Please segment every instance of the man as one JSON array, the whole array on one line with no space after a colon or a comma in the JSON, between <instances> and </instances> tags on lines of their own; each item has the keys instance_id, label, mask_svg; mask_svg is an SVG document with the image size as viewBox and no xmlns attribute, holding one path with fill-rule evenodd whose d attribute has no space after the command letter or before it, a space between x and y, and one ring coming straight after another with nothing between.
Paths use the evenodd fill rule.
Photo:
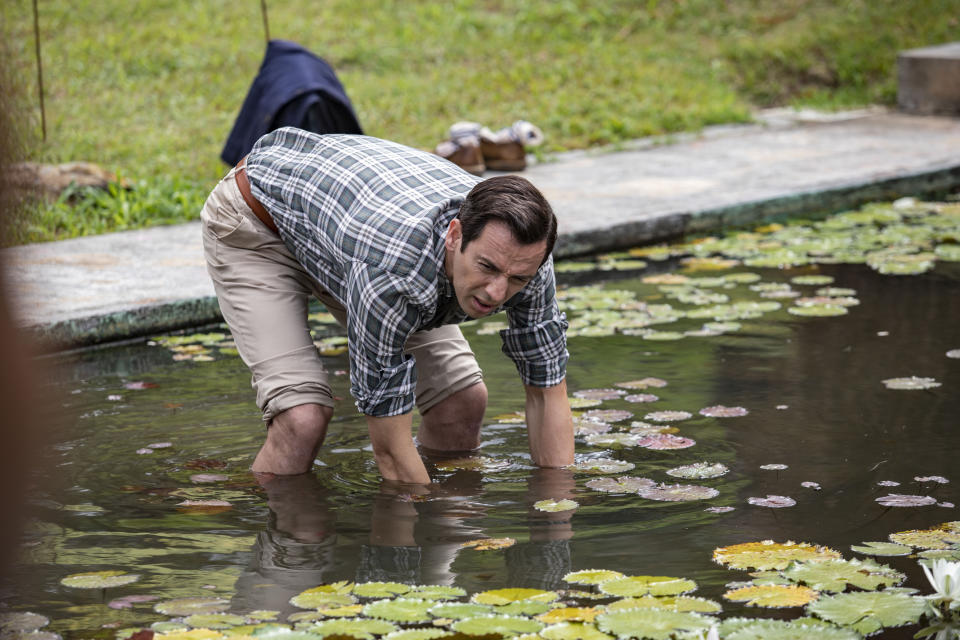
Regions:
<instances>
[{"instance_id":1,"label":"man","mask_svg":"<svg viewBox=\"0 0 960 640\"><path fill-rule=\"evenodd\" d=\"M556 235L556 220L545 198L524 178L505 176L481 181L437 156L366 136L314 134L287 127L261 137L249 154L213 191L202 211L205 254L223 314L232 331L241 356L250 368L258 404L268 425L266 441L251 467L256 473L297 474L308 470L325 435L334 405L324 369L310 335L306 319L309 296L314 294L348 330L351 390L359 410L366 416L375 459L384 479L426 485L430 480L411 434L414 403L423 417L416 438L425 451L450 452L476 449L487 397L478 363L456 324L506 309L511 328L502 332L504 351L514 360L526 388L526 417L533 462L544 467L565 466L573 461L573 430L565 382L567 321L557 308L551 254Z\"/></svg>"}]
</instances>

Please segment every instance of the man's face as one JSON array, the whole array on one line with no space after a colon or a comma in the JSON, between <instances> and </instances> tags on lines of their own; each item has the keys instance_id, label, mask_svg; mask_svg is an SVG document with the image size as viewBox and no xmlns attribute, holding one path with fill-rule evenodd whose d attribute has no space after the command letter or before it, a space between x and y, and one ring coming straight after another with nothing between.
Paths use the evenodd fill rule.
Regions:
<instances>
[{"instance_id":1,"label":"man's face","mask_svg":"<svg viewBox=\"0 0 960 640\"><path fill-rule=\"evenodd\" d=\"M445 240L446 255L445 262L446 274L453 284L459 305L471 318L478 318L488 315L522 289L536 274L546 251L546 241L529 245L523 245L516 241L508 227L501 222L491 222L486 225L479 236L474 239L461 251L462 233L459 219L453 219L448 228Z\"/></svg>"}]
</instances>

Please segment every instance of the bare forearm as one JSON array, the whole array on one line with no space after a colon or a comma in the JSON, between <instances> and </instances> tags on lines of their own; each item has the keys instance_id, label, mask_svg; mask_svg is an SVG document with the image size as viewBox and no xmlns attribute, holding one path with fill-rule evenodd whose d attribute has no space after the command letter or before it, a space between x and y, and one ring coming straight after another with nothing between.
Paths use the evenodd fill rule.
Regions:
<instances>
[{"instance_id":1,"label":"bare forearm","mask_svg":"<svg viewBox=\"0 0 960 640\"><path fill-rule=\"evenodd\" d=\"M430 484L430 478L413 441L411 431L412 419L410 414L380 418L367 415L368 427L375 460L383 478L401 483L420 484Z\"/></svg>"},{"instance_id":2,"label":"bare forearm","mask_svg":"<svg viewBox=\"0 0 960 640\"><path fill-rule=\"evenodd\" d=\"M555 386L545 388L526 386L526 418L531 455L535 464L542 467L562 467L573 463L574 455L573 425L565 381Z\"/></svg>"}]
</instances>

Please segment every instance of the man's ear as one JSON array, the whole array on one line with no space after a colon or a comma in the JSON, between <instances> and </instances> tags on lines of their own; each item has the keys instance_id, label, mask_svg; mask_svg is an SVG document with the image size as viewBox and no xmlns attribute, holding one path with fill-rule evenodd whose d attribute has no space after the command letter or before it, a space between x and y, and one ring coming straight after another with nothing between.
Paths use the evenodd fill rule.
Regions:
<instances>
[{"instance_id":1,"label":"man's ear","mask_svg":"<svg viewBox=\"0 0 960 640\"><path fill-rule=\"evenodd\" d=\"M462 231L459 219L455 218L450 221L445 238L445 247L448 252L453 253L459 248L462 237Z\"/></svg>"}]
</instances>

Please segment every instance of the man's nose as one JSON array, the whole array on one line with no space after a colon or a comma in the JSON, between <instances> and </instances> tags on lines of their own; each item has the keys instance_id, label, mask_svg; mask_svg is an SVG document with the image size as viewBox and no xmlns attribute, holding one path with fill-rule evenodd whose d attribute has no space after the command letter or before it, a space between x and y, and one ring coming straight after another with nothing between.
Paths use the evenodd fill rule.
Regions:
<instances>
[{"instance_id":1,"label":"man's nose","mask_svg":"<svg viewBox=\"0 0 960 640\"><path fill-rule=\"evenodd\" d=\"M490 302L500 302L505 299L508 286L508 282L506 276L497 276L490 281L485 290Z\"/></svg>"}]
</instances>

